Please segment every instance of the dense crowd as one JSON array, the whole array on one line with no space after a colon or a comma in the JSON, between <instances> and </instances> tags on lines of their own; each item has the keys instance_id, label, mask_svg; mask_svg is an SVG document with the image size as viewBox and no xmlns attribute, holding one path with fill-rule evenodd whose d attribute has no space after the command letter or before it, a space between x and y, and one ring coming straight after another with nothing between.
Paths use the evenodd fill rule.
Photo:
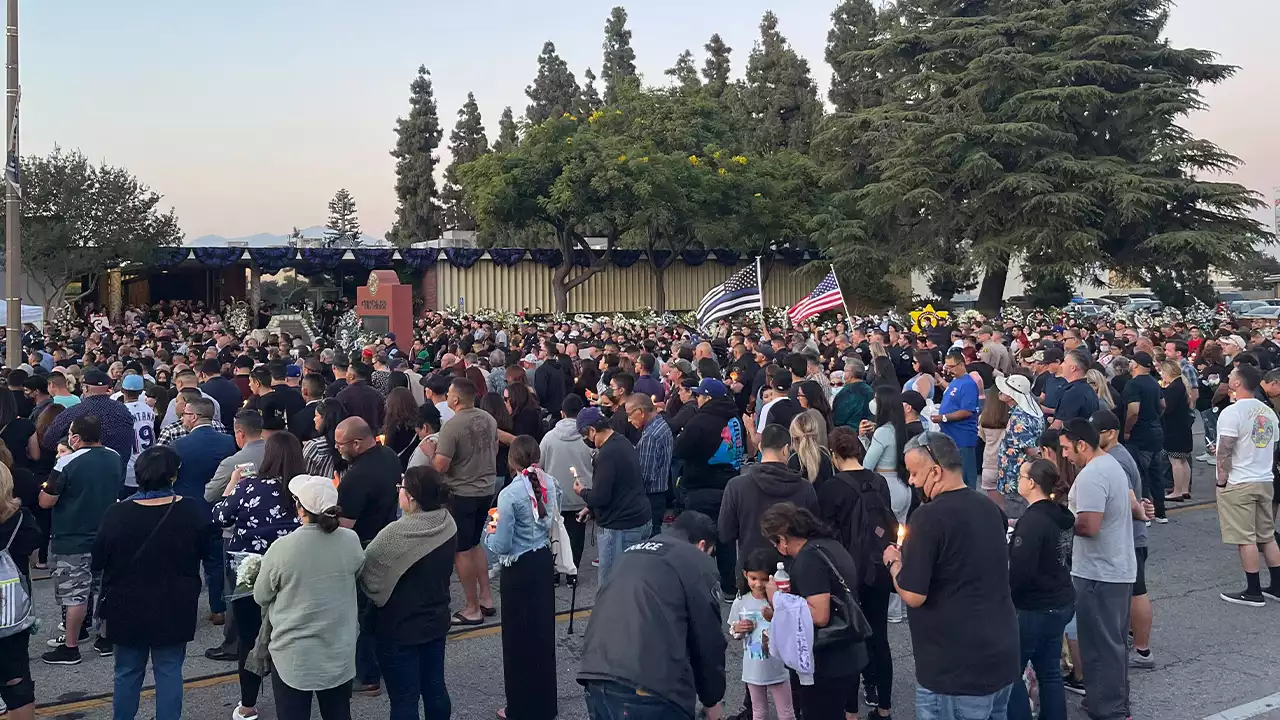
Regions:
<instances>
[{"instance_id":1,"label":"dense crowd","mask_svg":"<svg viewBox=\"0 0 1280 720\"><path fill-rule=\"evenodd\" d=\"M1254 608L1280 599L1280 557L1275 534L1276 402L1280 402L1280 332L1237 325L1132 327L1120 321L974 322L917 333L851 318L795 329L721 320L712 328L616 320L423 316L410 339L389 334L364 347L340 348L333 338L339 307L322 309L319 338L232 331L222 309L169 302L128 310L117 324L90 310L23 333L25 364L8 369L0 394L0 631L0 694L15 719L35 716L28 638L40 629L29 598L29 572L51 572L62 617L42 662L78 665L87 645L115 661L114 715L134 718L148 661L155 677L157 719L180 717L186 645L195 637L201 592L224 639L205 656L238 664L240 698L232 720L255 719L265 677L282 720L350 717L350 695L387 693L392 719L449 717L445 635L501 614L504 704L499 717L549 720L558 714L554 587L594 568L598 589L577 677L592 718L673 718L724 715L727 644L741 643L744 706L738 717L818 720L891 716L894 672L887 624L908 622L914 652L916 718L1065 718L1067 691L1081 694L1092 719L1130 718L1128 669L1155 667L1145 564L1150 526L1168 522L1167 506L1191 499L1191 462L1213 463L1222 541L1238 548L1246 587L1221 599ZM1194 447L1195 419L1204 425L1205 447ZM449 606L455 573L465 601ZM589 532L597 557L581 567Z\"/></svg>"}]
</instances>

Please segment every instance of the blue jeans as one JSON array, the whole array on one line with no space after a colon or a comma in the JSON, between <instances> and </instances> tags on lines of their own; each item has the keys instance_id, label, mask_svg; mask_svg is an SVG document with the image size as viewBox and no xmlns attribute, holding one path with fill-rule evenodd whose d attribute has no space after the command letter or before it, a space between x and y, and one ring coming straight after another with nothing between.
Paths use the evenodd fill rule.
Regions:
<instances>
[{"instance_id":1,"label":"blue jeans","mask_svg":"<svg viewBox=\"0 0 1280 720\"><path fill-rule=\"evenodd\" d=\"M1143 484L1143 495L1151 498L1154 506L1156 517L1166 517L1165 500L1166 486L1164 468L1168 467L1167 459L1161 450L1156 451L1139 449L1131 445L1126 445L1139 469Z\"/></svg>"},{"instance_id":2,"label":"blue jeans","mask_svg":"<svg viewBox=\"0 0 1280 720\"><path fill-rule=\"evenodd\" d=\"M114 675L113 720L133 720L139 710L139 700L148 659L150 655L155 683L156 720L178 720L182 714L183 680L182 666L185 659L185 644L154 647L137 647L116 645L114 649Z\"/></svg>"},{"instance_id":3,"label":"blue jeans","mask_svg":"<svg viewBox=\"0 0 1280 720\"><path fill-rule=\"evenodd\" d=\"M371 615L373 604L362 590L357 590L357 606L359 622L356 649L356 680L358 685L376 685L380 683L381 676L377 651L378 642L372 629L372 619Z\"/></svg>"},{"instance_id":4,"label":"blue jeans","mask_svg":"<svg viewBox=\"0 0 1280 720\"><path fill-rule=\"evenodd\" d=\"M1214 408L1207 409L1199 412L1202 419L1204 428L1204 436L1206 445L1216 444L1217 434L1217 423L1218 415Z\"/></svg>"},{"instance_id":5,"label":"blue jeans","mask_svg":"<svg viewBox=\"0 0 1280 720\"><path fill-rule=\"evenodd\" d=\"M649 522L635 528L620 530L608 529L597 526L596 531L597 546L599 561L597 580L597 587L603 587L607 581L613 565L617 558L628 546L648 539L651 526Z\"/></svg>"},{"instance_id":6,"label":"blue jeans","mask_svg":"<svg viewBox=\"0 0 1280 720\"><path fill-rule=\"evenodd\" d=\"M978 696L940 695L918 686L916 692L916 720L1006 720L1008 701L1012 686L1022 682L1019 680L990 695Z\"/></svg>"},{"instance_id":7,"label":"blue jeans","mask_svg":"<svg viewBox=\"0 0 1280 720\"><path fill-rule=\"evenodd\" d=\"M971 490L975 490L979 489L979 467L977 458L976 447L971 446L969 447L957 447L962 461L962 472L965 485Z\"/></svg>"},{"instance_id":8,"label":"blue jeans","mask_svg":"<svg viewBox=\"0 0 1280 720\"><path fill-rule=\"evenodd\" d=\"M641 695L634 689L620 683L608 681L589 681L584 691L589 720L672 720L678 718L691 720L694 716L692 708L681 708L669 701L650 694Z\"/></svg>"},{"instance_id":9,"label":"blue jeans","mask_svg":"<svg viewBox=\"0 0 1280 720\"><path fill-rule=\"evenodd\" d=\"M1020 671L1029 661L1034 668L1040 691L1040 720L1066 720L1066 701L1061 672L1061 639L1067 624L1074 615L1074 606L1069 604L1063 607L1047 610L1018 610L1018 617L1020 636ZM1024 683L1019 679L1013 683L1008 702L1008 720L1031 720L1030 703Z\"/></svg>"},{"instance_id":10,"label":"blue jeans","mask_svg":"<svg viewBox=\"0 0 1280 720\"><path fill-rule=\"evenodd\" d=\"M216 532L211 532L202 556L202 560L209 603L210 612L222 614L228 610L224 596L226 564L221 528Z\"/></svg>"},{"instance_id":11,"label":"blue jeans","mask_svg":"<svg viewBox=\"0 0 1280 720\"><path fill-rule=\"evenodd\" d=\"M382 671L390 704L390 720L419 720L419 699L425 711L425 717L447 719L451 713L451 702L445 682L445 637L434 641L417 645L391 645L384 642L377 644L377 659Z\"/></svg>"}]
</instances>

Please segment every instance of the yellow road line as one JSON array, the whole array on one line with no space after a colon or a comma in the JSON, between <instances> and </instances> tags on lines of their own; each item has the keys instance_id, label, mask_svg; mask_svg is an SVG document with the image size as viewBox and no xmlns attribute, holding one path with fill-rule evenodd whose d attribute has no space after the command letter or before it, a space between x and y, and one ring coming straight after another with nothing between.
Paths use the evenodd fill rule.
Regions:
<instances>
[{"instance_id":1,"label":"yellow road line","mask_svg":"<svg viewBox=\"0 0 1280 720\"><path fill-rule=\"evenodd\" d=\"M110 705L112 701L112 694L83 700L39 706L35 710L36 717L50 717L91 710ZM183 682L184 691L219 686L238 681L238 672L232 672L191 680ZM460 632L447 637L448 641L457 641L491 636L500 632L501 624L494 624ZM591 614L591 608L574 612L574 622L587 619ZM154 687L142 691L140 698L149 698L155 695ZM557 622L568 621L569 613L565 611L556 615Z\"/></svg>"}]
</instances>

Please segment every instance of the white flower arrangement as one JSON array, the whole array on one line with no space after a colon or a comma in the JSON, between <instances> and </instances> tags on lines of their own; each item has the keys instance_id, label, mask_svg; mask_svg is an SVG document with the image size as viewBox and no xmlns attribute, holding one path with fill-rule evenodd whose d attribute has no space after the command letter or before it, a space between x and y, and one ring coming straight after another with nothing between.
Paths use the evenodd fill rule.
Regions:
<instances>
[{"instance_id":1,"label":"white flower arrangement","mask_svg":"<svg viewBox=\"0 0 1280 720\"><path fill-rule=\"evenodd\" d=\"M233 552L233 561L237 561L236 574L236 584L235 595L251 594L255 583L260 571L263 558L262 554Z\"/></svg>"}]
</instances>

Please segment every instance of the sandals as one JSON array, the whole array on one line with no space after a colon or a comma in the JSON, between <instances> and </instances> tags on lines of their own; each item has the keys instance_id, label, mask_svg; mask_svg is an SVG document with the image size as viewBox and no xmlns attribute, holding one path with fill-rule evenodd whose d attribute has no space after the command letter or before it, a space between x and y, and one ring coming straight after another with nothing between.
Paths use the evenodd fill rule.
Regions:
<instances>
[{"instance_id":1,"label":"sandals","mask_svg":"<svg viewBox=\"0 0 1280 720\"><path fill-rule=\"evenodd\" d=\"M493 617L497 615L497 611L496 607L491 607L479 606L483 617Z\"/></svg>"},{"instance_id":2,"label":"sandals","mask_svg":"<svg viewBox=\"0 0 1280 720\"><path fill-rule=\"evenodd\" d=\"M452 614L451 623L454 626L475 626L482 625L484 621L483 617L476 619L471 619L464 616L461 611Z\"/></svg>"}]
</instances>

